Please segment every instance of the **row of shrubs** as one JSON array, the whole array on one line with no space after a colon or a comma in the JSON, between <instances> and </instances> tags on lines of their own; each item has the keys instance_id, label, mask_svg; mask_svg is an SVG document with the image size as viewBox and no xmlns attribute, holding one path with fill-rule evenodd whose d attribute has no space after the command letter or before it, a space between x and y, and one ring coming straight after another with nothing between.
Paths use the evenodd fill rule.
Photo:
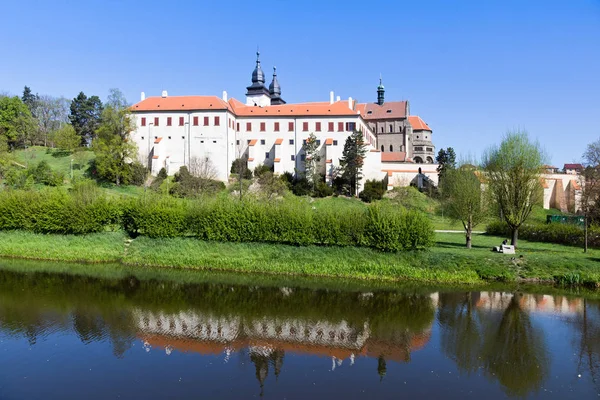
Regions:
<instances>
[{"instance_id":1,"label":"row of shrubs","mask_svg":"<svg viewBox=\"0 0 600 400\"><path fill-rule=\"evenodd\" d=\"M227 196L189 200L155 195L134 199L121 198L108 199L90 185L77 185L72 193L62 189L48 189L36 192L26 191L0 191L0 230L22 229L43 233L82 234L114 229L123 229L131 235L143 235L155 238L190 236L205 240L240 242L263 242L306 245L364 246L386 251L396 251L425 248L433 243L434 235L432 227L425 215L416 211L408 211L384 205L373 205L366 208L330 209L314 209L306 199L290 199L266 202L250 199L238 200Z\"/></svg>"},{"instance_id":2,"label":"row of shrubs","mask_svg":"<svg viewBox=\"0 0 600 400\"><path fill-rule=\"evenodd\" d=\"M548 224L535 223L531 224L523 224L519 229L519 238L532 241L562 244L577 246L583 246L585 238L583 228L572 224L564 224L552 223ZM510 230L507 224L502 221L495 221L488 224L486 233L492 235L510 237ZM593 226L588 228L588 246L593 247L600 247L600 228Z\"/></svg>"}]
</instances>

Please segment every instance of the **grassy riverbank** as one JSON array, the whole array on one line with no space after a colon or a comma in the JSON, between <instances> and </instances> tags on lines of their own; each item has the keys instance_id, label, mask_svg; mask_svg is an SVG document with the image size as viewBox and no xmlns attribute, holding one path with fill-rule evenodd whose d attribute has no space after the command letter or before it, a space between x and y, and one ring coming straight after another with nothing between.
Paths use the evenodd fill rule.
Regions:
<instances>
[{"instance_id":1,"label":"grassy riverbank","mask_svg":"<svg viewBox=\"0 0 600 400\"><path fill-rule=\"evenodd\" d=\"M300 247L270 244L205 242L188 238L154 239L142 237L129 241L123 233L105 233L81 236L65 235L45 235L19 231L0 232L0 256L6 257L75 262L119 262L126 265L148 267L170 267L207 270L289 275L364 279L385 281L408 280L433 283L476 284L497 281L507 282L538 281L593 287L600 285L600 254L596 249L584 254L581 249L567 246L522 241L516 257L493 253L488 250L501 242L502 238L479 235L474 236L474 249L468 250L463 247L464 236L460 234L436 234L436 245L428 251L385 253L365 248L349 247L322 247L314 246Z\"/></svg>"}]
</instances>

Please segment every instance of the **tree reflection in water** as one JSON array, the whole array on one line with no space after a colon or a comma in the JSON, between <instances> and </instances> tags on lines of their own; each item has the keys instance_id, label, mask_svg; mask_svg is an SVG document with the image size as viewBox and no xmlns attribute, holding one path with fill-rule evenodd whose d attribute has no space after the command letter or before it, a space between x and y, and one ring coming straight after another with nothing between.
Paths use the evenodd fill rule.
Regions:
<instances>
[{"instance_id":1,"label":"tree reflection in water","mask_svg":"<svg viewBox=\"0 0 600 400\"><path fill-rule=\"evenodd\" d=\"M524 396L539 389L548 375L549 359L542 330L532 324L529 313L521 307L522 294L516 293L511 296L504 310L491 309L489 310L476 307L479 293L467 293L463 294L440 294L439 320L442 327L441 340L443 352L455 362L460 370L469 374L483 368L485 375L490 379L497 379L502 385L508 395Z\"/></svg>"},{"instance_id":2,"label":"tree reflection in water","mask_svg":"<svg viewBox=\"0 0 600 400\"><path fill-rule=\"evenodd\" d=\"M580 374L588 372L598 391L600 391L600 302L583 299L583 308L582 313L577 313L575 318L572 321L576 331L575 346L578 350L577 352L578 360L578 373Z\"/></svg>"}]
</instances>

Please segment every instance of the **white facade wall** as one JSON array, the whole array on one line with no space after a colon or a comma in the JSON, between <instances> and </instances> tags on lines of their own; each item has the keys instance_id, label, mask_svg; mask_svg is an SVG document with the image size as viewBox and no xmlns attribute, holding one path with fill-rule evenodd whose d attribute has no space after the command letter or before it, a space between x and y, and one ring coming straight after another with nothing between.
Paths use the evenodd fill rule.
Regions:
<instances>
[{"instance_id":1,"label":"white facade wall","mask_svg":"<svg viewBox=\"0 0 600 400\"><path fill-rule=\"evenodd\" d=\"M216 170L217 179L226 181L229 174L229 167L235 158L231 151L233 150L234 130L229 128L228 119L232 116L227 110L209 110L211 111L167 112L136 112L136 131L132 133L132 138L138 146L138 150L140 162L149 167L154 176L164 167L169 175L176 173L182 165L189 165L191 159L208 157ZM146 126L142 126L142 118L146 118ZM208 117L208 125L204 125L204 118ZM171 118L171 126L167 125L168 118ZM155 118L159 119L159 125L155 125ZM183 125L180 125L180 118L183 118ZM217 117L219 125L214 125ZM197 126L194 122L197 117Z\"/></svg>"},{"instance_id":2,"label":"white facade wall","mask_svg":"<svg viewBox=\"0 0 600 400\"><path fill-rule=\"evenodd\" d=\"M262 164L273 166L276 173L303 171L303 142L313 132L320 144L320 172L326 175L326 180L330 183L332 173L339 164L346 139L353 132L346 129L348 123L353 123L356 129L362 131L369 150L363 170L363 179L381 179L386 175L382 170L380 153L375 151L376 137L359 114L342 116L300 116L296 117L244 116L237 116L226 110L200 110L196 111L154 111L135 112L137 129L130 135L138 147L139 160L150 168L154 176L164 167L169 175L175 174L182 165L189 165L191 159L208 157L217 171L217 180L228 181L231 163L244 154L248 156L248 163L251 170ZM219 125L215 124L215 117L219 117ZM167 119L171 117L171 126L167 125ZM333 131L329 129L329 123L333 123ZM320 131L317 130L317 122L321 124ZM203 124L207 116L209 125ZM145 118L145 126L142 126L142 118ZM338 130L341 122L343 131ZM277 122L280 130L275 130ZM249 131L247 123L252 124ZM179 124L182 117L184 124ZM265 130L260 130L263 123ZM156 126L155 118L159 119ZM293 124L291 131L289 123Z\"/></svg>"}]
</instances>

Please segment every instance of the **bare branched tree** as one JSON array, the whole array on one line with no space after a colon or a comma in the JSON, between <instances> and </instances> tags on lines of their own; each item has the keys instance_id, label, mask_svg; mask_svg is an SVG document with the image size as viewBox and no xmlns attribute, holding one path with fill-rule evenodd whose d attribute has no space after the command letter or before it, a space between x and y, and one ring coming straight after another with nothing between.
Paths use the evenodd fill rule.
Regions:
<instances>
[{"instance_id":1,"label":"bare branched tree","mask_svg":"<svg viewBox=\"0 0 600 400\"><path fill-rule=\"evenodd\" d=\"M198 178L209 180L215 180L218 176L218 172L216 168L208 156L198 157L195 156L190 158L189 165L188 169L191 175Z\"/></svg>"}]
</instances>

